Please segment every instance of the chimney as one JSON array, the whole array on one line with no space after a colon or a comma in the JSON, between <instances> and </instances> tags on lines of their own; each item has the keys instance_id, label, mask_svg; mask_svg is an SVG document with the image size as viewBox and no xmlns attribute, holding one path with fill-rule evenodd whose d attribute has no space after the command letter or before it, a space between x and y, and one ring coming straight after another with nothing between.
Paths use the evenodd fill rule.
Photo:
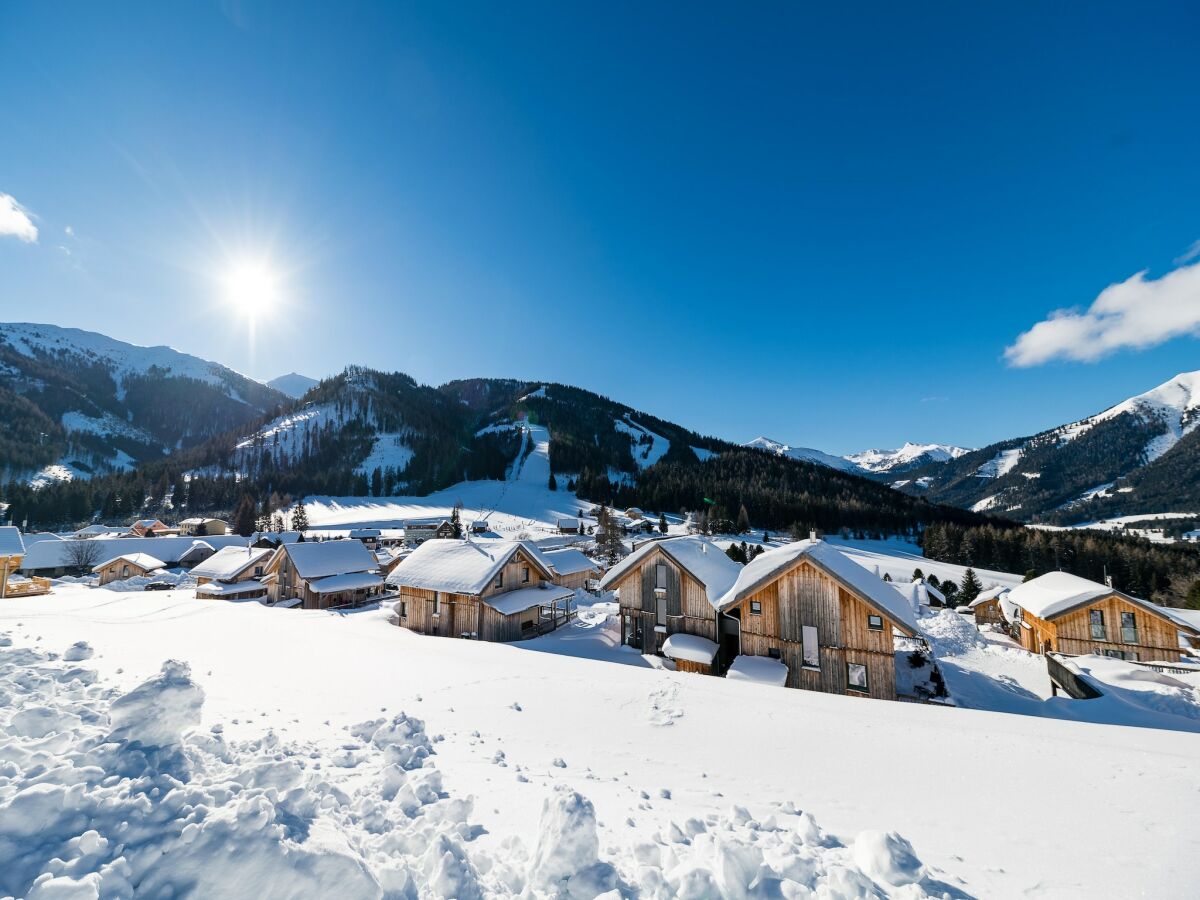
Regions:
<instances>
[{"instance_id":1,"label":"chimney","mask_svg":"<svg viewBox=\"0 0 1200 900\"><path fill-rule=\"evenodd\" d=\"M811 541L815 541L818 539L816 530L810 530L809 538Z\"/></svg>"}]
</instances>

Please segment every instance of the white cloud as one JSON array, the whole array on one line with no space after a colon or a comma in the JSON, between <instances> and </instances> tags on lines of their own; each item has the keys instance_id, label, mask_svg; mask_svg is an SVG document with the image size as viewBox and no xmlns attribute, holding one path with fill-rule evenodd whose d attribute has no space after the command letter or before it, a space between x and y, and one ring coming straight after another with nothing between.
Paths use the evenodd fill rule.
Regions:
<instances>
[{"instance_id":1,"label":"white cloud","mask_svg":"<svg viewBox=\"0 0 1200 900\"><path fill-rule=\"evenodd\" d=\"M64 232L67 236L74 237L75 235L74 229L70 224L64 227Z\"/></svg>"},{"instance_id":2,"label":"white cloud","mask_svg":"<svg viewBox=\"0 0 1200 900\"><path fill-rule=\"evenodd\" d=\"M1145 349L1182 335L1200 336L1200 262L1179 267L1158 279L1147 279L1145 270L1103 290L1086 310L1072 309L1058 310L1022 334L1005 351L1005 357L1011 365L1019 367L1035 366L1058 359L1088 362L1100 359L1122 349Z\"/></svg>"},{"instance_id":3,"label":"white cloud","mask_svg":"<svg viewBox=\"0 0 1200 900\"><path fill-rule=\"evenodd\" d=\"M38 229L34 224L30 215L11 195L0 193L0 236L14 236L26 243L36 243L38 235Z\"/></svg>"}]
</instances>

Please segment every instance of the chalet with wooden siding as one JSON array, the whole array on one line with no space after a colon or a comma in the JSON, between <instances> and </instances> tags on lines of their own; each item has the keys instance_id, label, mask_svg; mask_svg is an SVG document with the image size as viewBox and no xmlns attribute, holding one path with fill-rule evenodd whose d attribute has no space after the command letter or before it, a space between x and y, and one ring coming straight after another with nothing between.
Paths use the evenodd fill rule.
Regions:
<instances>
[{"instance_id":1,"label":"chalet with wooden siding","mask_svg":"<svg viewBox=\"0 0 1200 900\"><path fill-rule=\"evenodd\" d=\"M1011 589L1004 587L994 587L980 593L967 607L973 612L977 626L985 624L1004 627L1009 623L1004 611L1004 600Z\"/></svg>"},{"instance_id":2,"label":"chalet with wooden siding","mask_svg":"<svg viewBox=\"0 0 1200 900\"><path fill-rule=\"evenodd\" d=\"M736 634L728 648L728 660L717 660L719 641L730 639L721 628L717 611L720 599L735 582L742 568L706 537L685 536L646 542L610 570L599 583L602 590L615 590L619 596L622 644L639 650L645 654L670 654L686 643L688 653L672 655L679 670L721 674L736 652ZM701 645L694 641L667 643L676 634L694 635L708 643ZM703 646L708 654L707 663L698 659L698 646Z\"/></svg>"},{"instance_id":3,"label":"chalet with wooden siding","mask_svg":"<svg viewBox=\"0 0 1200 900\"><path fill-rule=\"evenodd\" d=\"M553 573L553 580L556 585L573 589L586 589L590 581L596 581L602 577L604 570L602 566L577 549L542 550L542 556L545 562L549 563Z\"/></svg>"},{"instance_id":4,"label":"chalet with wooden siding","mask_svg":"<svg viewBox=\"0 0 1200 900\"><path fill-rule=\"evenodd\" d=\"M437 539L452 539L454 535L454 526L449 520L443 520L424 521L416 520L405 523L405 543L412 545L419 545L428 540Z\"/></svg>"},{"instance_id":5,"label":"chalet with wooden siding","mask_svg":"<svg viewBox=\"0 0 1200 900\"><path fill-rule=\"evenodd\" d=\"M580 519L576 518L560 518L556 520L556 529L559 534L579 534L583 533L583 528Z\"/></svg>"},{"instance_id":6,"label":"chalet with wooden siding","mask_svg":"<svg viewBox=\"0 0 1200 900\"><path fill-rule=\"evenodd\" d=\"M374 555L360 541L347 539L321 542L299 542L279 545L267 564L265 578L272 603L287 602L297 598L304 609L321 609L359 605L373 600L382 593L383 581L376 571L378 565Z\"/></svg>"},{"instance_id":7,"label":"chalet with wooden siding","mask_svg":"<svg viewBox=\"0 0 1200 900\"><path fill-rule=\"evenodd\" d=\"M740 656L773 658L786 666L785 686L831 693L896 700L895 633L914 638L919 632L908 598L833 546L814 538L762 553L742 569L734 585L719 602L720 619L735 621Z\"/></svg>"},{"instance_id":8,"label":"chalet with wooden siding","mask_svg":"<svg viewBox=\"0 0 1200 900\"><path fill-rule=\"evenodd\" d=\"M163 561L146 553L134 552L112 558L94 567L92 571L100 576L98 584L102 586L109 583L134 577L146 577L164 572L166 565Z\"/></svg>"},{"instance_id":9,"label":"chalet with wooden siding","mask_svg":"<svg viewBox=\"0 0 1200 900\"><path fill-rule=\"evenodd\" d=\"M1036 653L1056 652L1069 655L1095 654L1135 661L1155 661L1178 662L1181 657L1180 635L1200 635L1193 626L1170 610L1096 582L1063 572L1051 572L1012 588L1006 598L1014 609L1014 636L1026 650Z\"/></svg>"},{"instance_id":10,"label":"chalet with wooden siding","mask_svg":"<svg viewBox=\"0 0 1200 900\"><path fill-rule=\"evenodd\" d=\"M538 635L547 621L553 625L570 614L569 601L575 590L556 585L553 567L532 543L520 541L489 541L433 540L425 541L393 570L386 583L398 592L396 611L398 624L422 634L506 642Z\"/></svg>"},{"instance_id":11,"label":"chalet with wooden siding","mask_svg":"<svg viewBox=\"0 0 1200 900\"><path fill-rule=\"evenodd\" d=\"M229 524L225 520L203 517L190 517L179 521L179 533L184 536L215 536L224 535L229 532Z\"/></svg>"},{"instance_id":12,"label":"chalet with wooden siding","mask_svg":"<svg viewBox=\"0 0 1200 900\"><path fill-rule=\"evenodd\" d=\"M197 581L196 597L203 599L246 599L266 597L268 587L261 581L273 551L267 548L239 547L224 547L189 572Z\"/></svg>"}]
</instances>

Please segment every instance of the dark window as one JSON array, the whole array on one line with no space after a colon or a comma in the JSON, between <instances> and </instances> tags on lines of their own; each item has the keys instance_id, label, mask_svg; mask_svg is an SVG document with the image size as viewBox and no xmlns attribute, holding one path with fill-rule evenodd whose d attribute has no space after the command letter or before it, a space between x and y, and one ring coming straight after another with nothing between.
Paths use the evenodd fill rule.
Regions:
<instances>
[{"instance_id":1,"label":"dark window","mask_svg":"<svg viewBox=\"0 0 1200 900\"><path fill-rule=\"evenodd\" d=\"M1106 635L1103 611L1098 609L1089 610L1089 617L1091 637L1097 640L1106 640Z\"/></svg>"},{"instance_id":2,"label":"dark window","mask_svg":"<svg viewBox=\"0 0 1200 900\"><path fill-rule=\"evenodd\" d=\"M868 627L870 630L879 631L883 630L883 620L881 616L877 615L868 615Z\"/></svg>"},{"instance_id":3,"label":"dark window","mask_svg":"<svg viewBox=\"0 0 1200 900\"><path fill-rule=\"evenodd\" d=\"M406 618L406 601L401 601L399 606L399 610L400 618Z\"/></svg>"},{"instance_id":4,"label":"dark window","mask_svg":"<svg viewBox=\"0 0 1200 900\"><path fill-rule=\"evenodd\" d=\"M855 691L864 692L868 692L868 677L866 665L852 663L848 663L847 668L848 688Z\"/></svg>"},{"instance_id":5,"label":"dark window","mask_svg":"<svg viewBox=\"0 0 1200 900\"><path fill-rule=\"evenodd\" d=\"M771 647L768 651L768 656L773 659L781 659L781 652L779 648Z\"/></svg>"},{"instance_id":6,"label":"dark window","mask_svg":"<svg viewBox=\"0 0 1200 900\"><path fill-rule=\"evenodd\" d=\"M502 588L504 583L504 578L503 571L500 571L497 575L495 581L495 588Z\"/></svg>"},{"instance_id":7,"label":"dark window","mask_svg":"<svg viewBox=\"0 0 1200 900\"><path fill-rule=\"evenodd\" d=\"M530 571L528 566L522 568L522 583L528 583L530 579Z\"/></svg>"},{"instance_id":8,"label":"dark window","mask_svg":"<svg viewBox=\"0 0 1200 900\"><path fill-rule=\"evenodd\" d=\"M254 570L254 575L257 577L263 574L263 566L256 566Z\"/></svg>"},{"instance_id":9,"label":"dark window","mask_svg":"<svg viewBox=\"0 0 1200 900\"><path fill-rule=\"evenodd\" d=\"M762 605L760 601L751 601L750 606L750 613L756 615L761 614L762 610Z\"/></svg>"},{"instance_id":10,"label":"dark window","mask_svg":"<svg viewBox=\"0 0 1200 900\"><path fill-rule=\"evenodd\" d=\"M433 602L433 614L437 616L440 612L440 594L437 592L435 592Z\"/></svg>"},{"instance_id":11,"label":"dark window","mask_svg":"<svg viewBox=\"0 0 1200 900\"><path fill-rule=\"evenodd\" d=\"M1132 612L1121 612L1120 615L1122 642L1127 643L1134 644L1138 643L1138 634L1135 614Z\"/></svg>"},{"instance_id":12,"label":"dark window","mask_svg":"<svg viewBox=\"0 0 1200 900\"><path fill-rule=\"evenodd\" d=\"M668 578L667 572L668 570L665 564L660 563L656 565L656 580L655 585L657 589L666 589Z\"/></svg>"}]
</instances>

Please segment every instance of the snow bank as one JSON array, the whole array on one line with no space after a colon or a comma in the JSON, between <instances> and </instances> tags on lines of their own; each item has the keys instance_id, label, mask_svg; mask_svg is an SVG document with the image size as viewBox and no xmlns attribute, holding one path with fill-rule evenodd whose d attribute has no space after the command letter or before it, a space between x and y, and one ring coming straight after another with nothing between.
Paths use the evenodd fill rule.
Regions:
<instances>
[{"instance_id":1,"label":"snow bank","mask_svg":"<svg viewBox=\"0 0 1200 900\"><path fill-rule=\"evenodd\" d=\"M270 729L239 741L226 739L221 724L200 730L205 692L185 662L167 661L158 674L124 694L98 681L96 673L29 647L14 647L10 635L0 638L0 861L0 895L32 898L145 896L402 898L565 897L835 896L916 898L942 894L946 886L930 879L907 840L868 832L847 846L824 834L811 817L788 802L772 804L773 814L757 818L744 808L636 828L613 846L602 847L595 806L563 781L547 787L538 828L529 847L520 829L483 848L483 828L473 822L473 798L449 792L436 761L441 738L427 735L423 721L403 713L353 724L337 741L285 740Z\"/></svg>"},{"instance_id":2,"label":"snow bank","mask_svg":"<svg viewBox=\"0 0 1200 900\"><path fill-rule=\"evenodd\" d=\"M701 636L683 633L676 633L668 637L664 643L662 648L664 655L672 659L681 660L701 664L711 664L718 651L717 643Z\"/></svg>"},{"instance_id":3,"label":"snow bank","mask_svg":"<svg viewBox=\"0 0 1200 900\"><path fill-rule=\"evenodd\" d=\"M740 655L734 659L727 672L726 677L731 680L744 681L774 686L785 686L788 674L787 666L781 661L769 657Z\"/></svg>"}]
</instances>

